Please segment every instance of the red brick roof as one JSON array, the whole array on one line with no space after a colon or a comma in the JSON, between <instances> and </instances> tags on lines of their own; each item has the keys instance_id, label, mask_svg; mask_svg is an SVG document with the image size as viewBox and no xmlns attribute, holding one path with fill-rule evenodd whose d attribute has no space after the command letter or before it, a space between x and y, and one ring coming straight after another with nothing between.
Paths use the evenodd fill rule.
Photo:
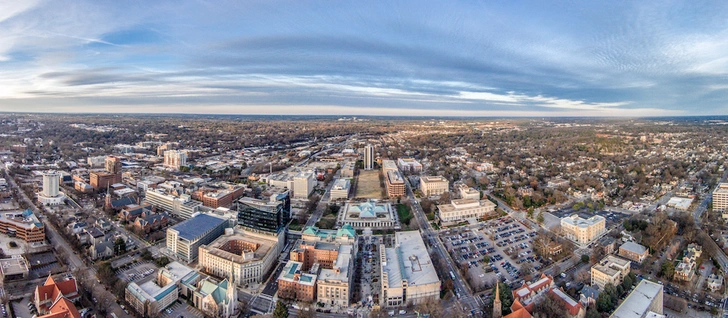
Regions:
<instances>
[{"instance_id":1,"label":"red brick roof","mask_svg":"<svg viewBox=\"0 0 728 318\"><path fill-rule=\"evenodd\" d=\"M67 299L62 297L50 307L50 314L38 317L39 318L81 318L80 314L74 305Z\"/></svg>"}]
</instances>

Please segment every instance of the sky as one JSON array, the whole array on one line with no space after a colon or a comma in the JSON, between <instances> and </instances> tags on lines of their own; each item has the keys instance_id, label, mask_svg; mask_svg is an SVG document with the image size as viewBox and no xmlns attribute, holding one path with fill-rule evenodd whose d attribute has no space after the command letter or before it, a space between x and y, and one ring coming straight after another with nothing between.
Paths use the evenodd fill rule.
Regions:
<instances>
[{"instance_id":1,"label":"sky","mask_svg":"<svg viewBox=\"0 0 728 318\"><path fill-rule=\"evenodd\" d=\"M671 116L728 114L728 1L329 1L152 1L0 0L0 112L152 113L440 116Z\"/></svg>"}]
</instances>

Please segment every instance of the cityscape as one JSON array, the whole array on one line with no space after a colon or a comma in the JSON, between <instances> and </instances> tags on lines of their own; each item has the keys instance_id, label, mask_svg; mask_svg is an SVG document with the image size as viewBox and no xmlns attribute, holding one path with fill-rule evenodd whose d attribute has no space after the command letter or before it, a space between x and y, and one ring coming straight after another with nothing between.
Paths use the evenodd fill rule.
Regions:
<instances>
[{"instance_id":1,"label":"cityscape","mask_svg":"<svg viewBox=\"0 0 728 318\"><path fill-rule=\"evenodd\" d=\"M728 318L728 1L400 1L180 0L174 1L0 0L0 318Z\"/></svg>"}]
</instances>

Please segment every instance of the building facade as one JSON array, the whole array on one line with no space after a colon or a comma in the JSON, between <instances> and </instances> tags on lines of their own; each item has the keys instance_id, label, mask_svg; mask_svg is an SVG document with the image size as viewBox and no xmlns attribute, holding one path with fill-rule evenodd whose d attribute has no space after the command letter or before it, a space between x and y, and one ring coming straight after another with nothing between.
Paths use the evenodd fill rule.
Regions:
<instances>
[{"instance_id":1,"label":"building facade","mask_svg":"<svg viewBox=\"0 0 728 318\"><path fill-rule=\"evenodd\" d=\"M285 244L284 233L273 234L267 233L259 233L248 231L234 231L228 228L226 234L220 237L213 242L199 247L199 260L198 265L202 272L223 279L228 279L238 285L243 285L264 282L268 273L274 266Z\"/></svg>"},{"instance_id":2,"label":"building facade","mask_svg":"<svg viewBox=\"0 0 728 318\"><path fill-rule=\"evenodd\" d=\"M185 194L177 196L163 192L161 189L147 189L145 197L145 203L146 203L157 209L157 211L161 210L182 219L189 219L193 214L197 213L202 205L201 201L192 200L190 195Z\"/></svg>"},{"instance_id":3,"label":"building facade","mask_svg":"<svg viewBox=\"0 0 728 318\"><path fill-rule=\"evenodd\" d=\"M598 287L602 291L607 284L611 284L614 286L621 284L623 279L630 273L630 261L611 255L607 255L607 256L591 267L591 282L593 287Z\"/></svg>"},{"instance_id":4,"label":"building facade","mask_svg":"<svg viewBox=\"0 0 728 318\"><path fill-rule=\"evenodd\" d=\"M367 170L373 170L374 166L374 147L371 145L366 145L364 149L364 169Z\"/></svg>"},{"instance_id":5,"label":"building facade","mask_svg":"<svg viewBox=\"0 0 728 318\"><path fill-rule=\"evenodd\" d=\"M380 290L380 306L385 307L396 307L408 305L416 305L425 301L439 302L439 296L441 283L421 235L418 231L395 232L395 247L387 248L381 243L379 247L381 292Z\"/></svg>"},{"instance_id":6,"label":"building facade","mask_svg":"<svg viewBox=\"0 0 728 318\"><path fill-rule=\"evenodd\" d=\"M405 195L405 183L404 179L402 175L399 171L394 170L386 171L385 178L385 183L387 195L391 198L397 197L401 197Z\"/></svg>"},{"instance_id":7,"label":"building facade","mask_svg":"<svg viewBox=\"0 0 728 318\"><path fill-rule=\"evenodd\" d=\"M720 183L714 191L712 196L713 210L723 212L723 219L728 218L728 213L725 213L728 206L728 183Z\"/></svg>"},{"instance_id":8,"label":"building facade","mask_svg":"<svg viewBox=\"0 0 728 318\"><path fill-rule=\"evenodd\" d=\"M443 194L449 192L449 183L447 179L441 176L424 176L420 178L420 189L425 197L434 196L438 196Z\"/></svg>"},{"instance_id":9,"label":"building facade","mask_svg":"<svg viewBox=\"0 0 728 318\"><path fill-rule=\"evenodd\" d=\"M305 172L301 172L293 177L293 194L294 198L301 199L307 199L314 189L316 183L315 174L311 171L307 171Z\"/></svg>"},{"instance_id":10,"label":"building facade","mask_svg":"<svg viewBox=\"0 0 728 318\"><path fill-rule=\"evenodd\" d=\"M19 211L7 212L0 214L0 232L10 237L16 237L28 242L43 242L45 239L45 227L30 209L23 211Z\"/></svg>"},{"instance_id":11,"label":"building facade","mask_svg":"<svg viewBox=\"0 0 728 318\"><path fill-rule=\"evenodd\" d=\"M210 243L219 237L224 234L226 228L231 227L229 220L215 216L211 214L199 214L187 220L167 229L166 245L168 250L178 259L186 263L191 263L197 259L200 246Z\"/></svg>"},{"instance_id":12,"label":"building facade","mask_svg":"<svg viewBox=\"0 0 728 318\"><path fill-rule=\"evenodd\" d=\"M182 166L186 166L187 164L188 155L186 151L178 150L168 150L164 152L164 166L170 168L178 169Z\"/></svg>"},{"instance_id":13,"label":"building facade","mask_svg":"<svg viewBox=\"0 0 728 318\"><path fill-rule=\"evenodd\" d=\"M590 243L597 239L606 232L606 220L604 217L597 215L591 217L587 219L584 219L575 214L561 219L561 226L564 236L568 239L580 245L585 245Z\"/></svg>"},{"instance_id":14,"label":"building facade","mask_svg":"<svg viewBox=\"0 0 728 318\"><path fill-rule=\"evenodd\" d=\"M442 225L447 226L453 225L467 220L468 219L480 219L484 217L496 215L495 209L496 205L488 200L462 199L454 200L449 204L438 205L438 217Z\"/></svg>"},{"instance_id":15,"label":"building facade","mask_svg":"<svg viewBox=\"0 0 728 318\"><path fill-rule=\"evenodd\" d=\"M270 195L267 200L262 200L246 197L242 198L237 202L236 209L238 213L238 225L249 230L277 234L285 230L291 216L291 210L290 199L288 191L276 193Z\"/></svg>"},{"instance_id":16,"label":"building facade","mask_svg":"<svg viewBox=\"0 0 728 318\"><path fill-rule=\"evenodd\" d=\"M345 179L341 178L336 180L330 191L330 200L344 199L348 199L349 194L351 187L351 183L349 179Z\"/></svg>"}]
</instances>

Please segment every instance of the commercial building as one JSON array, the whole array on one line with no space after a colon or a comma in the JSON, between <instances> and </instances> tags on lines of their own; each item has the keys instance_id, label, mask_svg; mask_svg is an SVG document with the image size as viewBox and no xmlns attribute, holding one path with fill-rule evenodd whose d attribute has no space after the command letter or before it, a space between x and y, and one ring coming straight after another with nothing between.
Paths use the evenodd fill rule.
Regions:
<instances>
[{"instance_id":1,"label":"commercial building","mask_svg":"<svg viewBox=\"0 0 728 318\"><path fill-rule=\"evenodd\" d=\"M670 207L685 211L687 211L691 205L694 199L690 198L676 197L672 197L666 204L667 207Z\"/></svg>"},{"instance_id":2,"label":"commercial building","mask_svg":"<svg viewBox=\"0 0 728 318\"><path fill-rule=\"evenodd\" d=\"M371 145L366 145L364 149L364 169L367 170L373 170L374 164L374 147Z\"/></svg>"},{"instance_id":3,"label":"commercial building","mask_svg":"<svg viewBox=\"0 0 728 318\"><path fill-rule=\"evenodd\" d=\"M457 187L458 192L461 199L473 199L478 200L481 198L480 193L481 192L464 184L459 184Z\"/></svg>"},{"instance_id":4,"label":"commercial building","mask_svg":"<svg viewBox=\"0 0 728 318\"><path fill-rule=\"evenodd\" d=\"M60 205L65 201L66 197L59 190L59 186L60 182L61 174L56 171L48 171L43 173L43 190L38 194L38 198L39 202L45 205Z\"/></svg>"},{"instance_id":5,"label":"commercial building","mask_svg":"<svg viewBox=\"0 0 728 318\"><path fill-rule=\"evenodd\" d=\"M303 263L290 260L286 265L278 278L278 292L277 294L279 298L295 300L306 302L312 302L315 300L316 292L316 285L318 266L312 268L307 272L302 269Z\"/></svg>"},{"instance_id":6,"label":"commercial building","mask_svg":"<svg viewBox=\"0 0 728 318\"><path fill-rule=\"evenodd\" d=\"M197 213L202 205L201 201L192 200L190 195L184 194L177 196L165 193L162 189L149 189L146 191L145 202L159 210L161 210L182 219L189 219L193 214Z\"/></svg>"},{"instance_id":7,"label":"commercial building","mask_svg":"<svg viewBox=\"0 0 728 318\"><path fill-rule=\"evenodd\" d=\"M602 291L607 284L611 284L615 286L622 283L623 278L629 274L630 270L630 261L611 255L607 255L607 256L591 267L591 283L593 287L598 287Z\"/></svg>"},{"instance_id":8,"label":"commercial building","mask_svg":"<svg viewBox=\"0 0 728 318\"><path fill-rule=\"evenodd\" d=\"M342 166L340 170L340 176L343 178L353 178L355 173L356 166L355 162L350 161L346 161Z\"/></svg>"},{"instance_id":9,"label":"commercial building","mask_svg":"<svg viewBox=\"0 0 728 318\"><path fill-rule=\"evenodd\" d=\"M648 251L646 247L636 243L632 242L626 242L620 246L618 254L622 257L638 263L642 263L648 255Z\"/></svg>"},{"instance_id":10,"label":"commercial building","mask_svg":"<svg viewBox=\"0 0 728 318\"><path fill-rule=\"evenodd\" d=\"M343 244L351 244L356 246L357 237L354 228L350 225L345 225L335 230L320 229L314 226L306 227L302 232L301 240L313 242L323 241L324 242L331 242Z\"/></svg>"},{"instance_id":11,"label":"commercial building","mask_svg":"<svg viewBox=\"0 0 728 318\"><path fill-rule=\"evenodd\" d=\"M90 185L96 190L109 188L108 187L113 184L120 183L122 182L121 174L114 174L106 172L100 172L96 171L89 174Z\"/></svg>"},{"instance_id":12,"label":"commercial building","mask_svg":"<svg viewBox=\"0 0 728 318\"><path fill-rule=\"evenodd\" d=\"M168 150L164 152L164 166L170 168L178 169L182 166L187 166L188 153L186 151L178 150Z\"/></svg>"},{"instance_id":13,"label":"commercial building","mask_svg":"<svg viewBox=\"0 0 728 318\"><path fill-rule=\"evenodd\" d=\"M125 300L141 315L147 317L160 312L174 303L178 298L181 290L186 290L185 285L193 285L200 279L200 275L191 268L177 262L172 262L159 270L155 280L151 280L141 284L130 282L125 291Z\"/></svg>"},{"instance_id":14,"label":"commercial building","mask_svg":"<svg viewBox=\"0 0 728 318\"><path fill-rule=\"evenodd\" d=\"M349 225L355 229L399 229L400 227L398 218L395 211L390 203L382 202L367 201L358 203L352 202L347 203L338 215L337 223L339 227Z\"/></svg>"},{"instance_id":15,"label":"commercial building","mask_svg":"<svg viewBox=\"0 0 728 318\"><path fill-rule=\"evenodd\" d=\"M495 216L496 214L495 210L496 206L495 204L488 200L464 199L455 199L449 204L438 205L438 217L443 226L449 226L471 219L479 219L488 216Z\"/></svg>"},{"instance_id":16,"label":"commercial building","mask_svg":"<svg viewBox=\"0 0 728 318\"><path fill-rule=\"evenodd\" d=\"M422 171L422 166L419 162L412 158L399 158L397 162L400 170L405 171L407 171L413 173L418 173Z\"/></svg>"},{"instance_id":17,"label":"commercial building","mask_svg":"<svg viewBox=\"0 0 728 318\"><path fill-rule=\"evenodd\" d=\"M221 207L230 207L234 201L238 199L243 196L245 190L245 186L235 186L230 189L203 193L200 197L201 201L204 206L210 207L215 209Z\"/></svg>"},{"instance_id":18,"label":"commercial building","mask_svg":"<svg viewBox=\"0 0 728 318\"><path fill-rule=\"evenodd\" d=\"M230 221L210 214L198 214L193 217L172 227L167 229L166 245L168 250L179 260L187 263L191 263L197 259L200 246L210 243L222 235L225 231L225 229L231 227Z\"/></svg>"},{"instance_id":19,"label":"commercial building","mask_svg":"<svg viewBox=\"0 0 728 318\"><path fill-rule=\"evenodd\" d=\"M642 280L638 285L618 307L609 318L657 318L664 317L663 300L663 285L646 280Z\"/></svg>"},{"instance_id":20,"label":"commercial building","mask_svg":"<svg viewBox=\"0 0 728 318\"><path fill-rule=\"evenodd\" d=\"M242 285L264 282L267 274L274 266L285 244L284 232L276 235L246 231L236 231L227 228L225 235L221 236L213 242L199 247L199 260L198 265L202 272L221 278L230 278L235 284Z\"/></svg>"},{"instance_id":21,"label":"commercial building","mask_svg":"<svg viewBox=\"0 0 728 318\"><path fill-rule=\"evenodd\" d=\"M598 238L606 232L606 220L604 217L597 215L584 219L575 214L561 219L561 226L564 236L568 239L578 244L583 245L589 244Z\"/></svg>"},{"instance_id":22,"label":"commercial building","mask_svg":"<svg viewBox=\"0 0 728 318\"><path fill-rule=\"evenodd\" d=\"M385 177L385 183L387 195L391 198L396 197L401 197L405 195L405 188L404 179L399 171L387 171Z\"/></svg>"},{"instance_id":23,"label":"commercial building","mask_svg":"<svg viewBox=\"0 0 728 318\"><path fill-rule=\"evenodd\" d=\"M395 232L395 247L387 248L381 243L379 247L381 293L380 291L380 305L384 307L397 307L411 304L415 305L427 301L438 302L441 284L419 231Z\"/></svg>"},{"instance_id":24,"label":"commercial building","mask_svg":"<svg viewBox=\"0 0 728 318\"><path fill-rule=\"evenodd\" d=\"M348 199L349 194L351 187L351 183L349 179L341 179L337 179L330 191L330 200L344 199Z\"/></svg>"},{"instance_id":25,"label":"commercial building","mask_svg":"<svg viewBox=\"0 0 728 318\"><path fill-rule=\"evenodd\" d=\"M87 164L92 168L100 168L105 166L105 164L106 156L96 156L94 157L88 157L87 160Z\"/></svg>"},{"instance_id":26,"label":"commercial building","mask_svg":"<svg viewBox=\"0 0 728 318\"><path fill-rule=\"evenodd\" d=\"M307 171L305 172L301 172L293 177L293 197L299 199L307 199L314 190L316 183L315 174L311 171Z\"/></svg>"},{"instance_id":27,"label":"commercial building","mask_svg":"<svg viewBox=\"0 0 728 318\"><path fill-rule=\"evenodd\" d=\"M238 316L237 303L237 292L233 284L226 279L218 282L209 278L198 281L196 288L193 292L193 297L192 301L195 307L201 311L207 316L212 317L229 318Z\"/></svg>"},{"instance_id":28,"label":"commercial building","mask_svg":"<svg viewBox=\"0 0 728 318\"><path fill-rule=\"evenodd\" d=\"M45 227L34 214L30 209L23 211L19 211L7 212L0 214L0 232L10 237L16 237L28 242L43 242L45 239Z\"/></svg>"},{"instance_id":29,"label":"commercial building","mask_svg":"<svg viewBox=\"0 0 728 318\"><path fill-rule=\"evenodd\" d=\"M10 258L0 259L0 273L2 277L3 282L5 282L16 279L20 279L27 278L29 272L29 268L27 260L21 255L15 255Z\"/></svg>"},{"instance_id":30,"label":"commercial building","mask_svg":"<svg viewBox=\"0 0 728 318\"><path fill-rule=\"evenodd\" d=\"M382 160L382 170L385 175L387 172L388 171L398 171L399 169L397 166L396 162L393 160Z\"/></svg>"},{"instance_id":31,"label":"commercial building","mask_svg":"<svg viewBox=\"0 0 728 318\"><path fill-rule=\"evenodd\" d=\"M354 272L353 268L355 255L354 251L355 249L353 245L341 244L338 248L338 253L336 258L330 267L326 266L321 266L317 281L317 300L321 303L340 306L345 308L349 306L351 297L351 289L353 280Z\"/></svg>"},{"instance_id":32,"label":"commercial building","mask_svg":"<svg viewBox=\"0 0 728 318\"><path fill-rule=\"evenodd\" d=\"M268 233L277 234L285 230L291 216L290 198L288 190L269 194L268 200L262 200L246 197L242 198L237 202L236 209L238 213L238 225L252 231L264 232Z\"/></svg>"},{"instance_id":33,"label":"commercial building","mask_svg":"<svg viewBox=\"0 0 728 318\"><path fill-rule=\"evenodd\" d=\"M424 176L420 178L420 189L425 197L442 195L443 194L449 192L449 183L447 179L441 176Z\"/></svg>"},{"instance_id":34,"label":"commercial building","mask_svg":"<svg viewBox=\"0 0 728 318\"><path fill-rule=\"evenodd\" d=\"M725 211L726 207L728 207L728 183L720 183L714 191L712 196L713 210L718 211Z\"/></svg>"}]
</instances>

